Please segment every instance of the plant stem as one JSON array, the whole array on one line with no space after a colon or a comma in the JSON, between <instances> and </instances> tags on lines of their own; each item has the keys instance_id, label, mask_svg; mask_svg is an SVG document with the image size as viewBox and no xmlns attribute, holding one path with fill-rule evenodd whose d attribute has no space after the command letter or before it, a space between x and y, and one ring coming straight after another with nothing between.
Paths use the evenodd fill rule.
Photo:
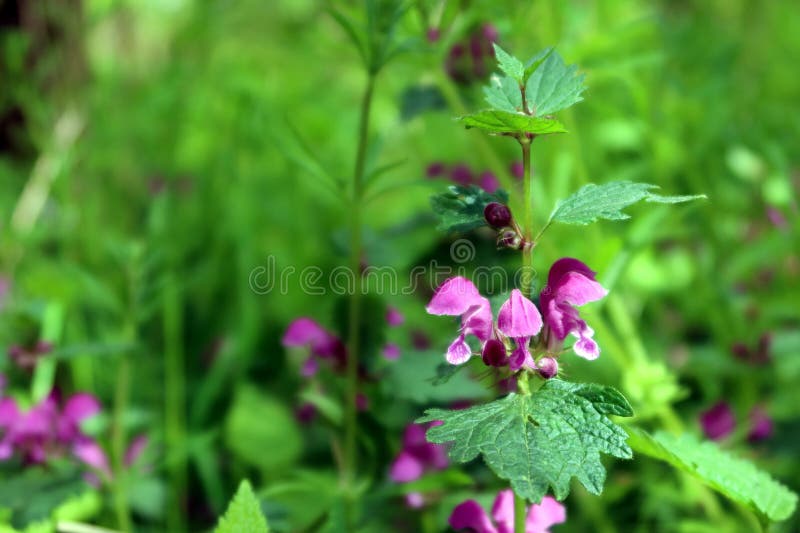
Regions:
<instances>
[{"instance_id":1,"label":"plant stem","mask_svg":"<svg viewBox=\"0 0 800 533\"><path fill-rule=\"evenodd\" d=\"M533 207L532 184L531 161L531 139L527 137L521 137L519 141L522 149L523 167L524 172L523 193L524 214L523 219L523 230L525 245L523 249L523 268L522 285L521 290L525 296L529 298L532 280L532 264L533 248L532 244L533 230Z\"/></svg>"},{"instance_id":2,"label":"plant stem","mask_svg":"<svg viewBox=\"0 0 800 533\"><path fill-rule=\"evenodd\" d=\"M526 501L515 493L514 496L514 533L526 533Z\"/></svg>"},{"instance_id":3,"label":"plant stem","mask_svg":"<svg viewBox=\"0 0 800 533\"><path fill-rule=\"evenodd\" d=\"M126 437L124 418L128 404L130 388L130 365L128 353L123 353L118 362L114 400L112 431L113 481L113 499L118 528L126 533L131 531L130 511L128 507L127 484L124 461Z\"/></svg>"},{"instance_id":4,"label":"plant stem","mask_svg":"<svg viewBox=\"0 0 800 533\"><path fill-rule=\"evenodd\" d=\"M521 292L529 299L533 275L532 264L533 248L532 244L533 226L533 208L531 162L531 139L526 136L519 139L522 150L523 167L524 171L523 194L524 213L523 218L523 234L525 244L522 251L523 259L523 272L521 280ZM514 493L514 506L515 512L514 517L514 533L526 533L526 500ZM523 374L518 377L519 394L530 394L527 375L523 369Z\"/></svg>"},{"instance_id":5,"label":"plant stem","mask_svg":"<svg viewBox=\"0 0 800 533\"><path fill-rule=\"evenodd\" d=\"M349 303L349 313L348 350L346 362L346 374L347 380L345 406L345 423L343 485L346 490L346 520L349 530L354 530L355 514L354 507L355 503L354 486L357 473L357 376L360 348L361 297L360 277L362 250L361 226L365 163L368 143L369 121L375 82L375 74L369 73L360 111L357 149L353 180L351 215L350 266L354 281L353 291Z\"/></svg>"},{"instance_id":6,"label":"plant stem","mask_svg":"<svg viewBox=\"0 0 800 533\"><path fill-rule=\"evenodd\" d=\"M167 524L169 531L186 531L182 502L186 487L185 396L184 357L182 346L182 313L180 295L175 275L171 274L166 279L163 297L163 325L165 360L165 438L170 457L168 461L170 496L169 509L167 515Z\"/></svg>"}]
</instances>

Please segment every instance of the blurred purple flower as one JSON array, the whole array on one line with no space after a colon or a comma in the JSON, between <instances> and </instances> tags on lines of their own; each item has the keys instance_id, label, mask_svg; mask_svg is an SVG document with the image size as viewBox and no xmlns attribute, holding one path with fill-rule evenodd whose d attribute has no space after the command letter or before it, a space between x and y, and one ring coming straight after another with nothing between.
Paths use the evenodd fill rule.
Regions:
<instances>
[{"instance_id":1,"label":"blurred purple flower","mask_svg":"<svg viewBox=\"0 0 800 533\"><path fill-rule=\"evenodd\" d=\"M524 177L524 165L522 161L513 161L510 166L510 172L513 177L522 180Z\"/></svg>"},{"instance_id":2,"label":"blurred purple flower","mask_svg":"<svg viewBox=\"0 0 800 533\"><path fill-rule=\"evenodd\" d=\"M593 330L582 320L576 307L603 298L608 292L595 280L595 273L579 260L571 258L561 258L550 267L547 284L543 289L540 296L540 305L544 318L549 351L557 351L567 336L571 334L579 339L573 344L573 349L577 355L589 360L597 359L600 353L599 347L593 339Z\"/></svg>"},{"instance_id":3,"label":"blurred purple flower","mask_svg":"<svg viewBox=\"0 0 800 533\"><path fill-rule=\"evenodd\" d=\"M487 192L492 193L496 192L499 187L499 182L497 178L493 173L489 171L485 171L479 176L479 180L478 182L479 186Z\"/></svg>"},{"instance_id":4,"label":"blurred purple flower","mask_svg":"<svg viewBox=\"0 0 800 533\"><path fill-rule=\"evenodd\" d=\"M8 348L8 357L21 369L27 371L32 371L36 366L40 358L52 351L52 344L46 341L39 340L31 347L27 347L19 345L13 345Z\"/></svg>"},{"instance_id":5,"label":"blurred purple flower","mask_svg":"<svg viewBox=\"0 0 800 533\"><path fill-rule=\"evenodd\" d=\"M701 413L699 419L702 429L706 437L712 440L718 441L723 439L733 432L736 424L735 416L729 405L725 402L719 402L707 410Z\"/></svg>"},{"instance_id":6,"label":"blurred purple flower","mask_svg":"<svg viewBox=\"0 0 800 533\"><path fill-rule=\"evenodd\" d=\"M402 325L406 319L403 315L399 310L394 307L389 306L386 313L386 318L387 324L391 327L396 327Z\"/></svg>"},{"instance_id":7,"label":"blurred purple flower","mask_svg":"<svg viewBox=\"0 0 800 533\"><path fill-rule=\"evenodd\" d=\"M470 529L474 533L514 533L514 494L509 488L500 492L494 502L490 518L482 507L474 500L468 500L458 505L450 515L448 522L451 527L456 530ZM531 505L528 509L525 525L525 533L549 533L549 527L566 521L566 510L564 506L550 496L545 496L540 503Z\"/></svg>"},{"instance_id":8,"label":"blurred purple flower","mask_svg":"<svg viewBox=\"0 0 800 533\"><path fill-rule=\"evenodd\" d=\"M382 353L383 357L388 360L395 360L399 358L401 354L400 348L397 344L389 343L384 346Z\"/></svg>"},{"instance_id":9,"label":"blurred purple flower","mask_svg":"<svg viewBox=\"0 0 800 533\"><path fill-rule=\"evenodd\" d=\"M473 175L471 169L467 165L463 164L458 164L453 167L450 172L450 177L452 181L460 185L465 186L469 185L473 180Z\"/></svg>"},{"instance_id":10,"label":"blurred purple flower","mask_svg":"<svg viewBox=\"0 0 800 533\"><path fill-rule=\"evenodd\" d=\"M784 231L788 228L788 224L786 218L781 211L777 208L773 206L768 206L766 210L766 214L769 221L774 227Z\"/></svg>"},{"instance_id":11,"label":"blurred purple flower","mask_svg":"<svg viewBox=\"0 0 800 533\"><path fill-rule=\"evenodd\" d=\"M433 162L428 165L426 169L426 176L429 178L435 178L444 175L446 168L444 164L440 162Z\"/></svg>"},{"instance_id":12,"label":"blurred purple flower","mask_svg":"<svg viewBox=\"0 0 800 533\"><path fill-rule=\"evenodd\" d=\"M434 43L438 41L440 37L440 29L435 27L430 27L426 32L426 38L429 43Z\"/></svg>"},{"instance_id":13,"label":"blurred purple flower","mask_svg":"<svg viewBox=\"0 0 800 533\"><path fill-rule=\"evenodd\" d=\"M309 424L316 418L317 412L315 405L309 402L304 402L297 407L294 412L295 414L295 418L302 424Z\"/></svg>"},{"instance_id":14,"label":"blurred purple flower","mask_svg":"<svg viewBox=\"0 0 800 533\"><path fill-rule=\"evenodd\" d=\"M410 334L411 338L411 343L415 350L426 350L430 348L431 342L429 338L425 332L418 329L414 329Z\"/></svg>"},{"instance_id":15,"label":"blurred purple flower","mask_svg":"<svg viewBox=\"0 0 800 533\"><path fill-rule=\"evenodd\" d=\"M773 421L763 406L756 406L749 412L750 429L748 433L748 442L758 442L769 438L773 432Z\"/></svg>"},{"instance_id":16,"label":"blurred purple flower","mask_svg":"<svg viewBox=\"0 0 800 533\"><path fill-rule=\"evenodd\" d=\"M410 482L420 478L426 471L441 470L447 467L449 463L444 445L428 443L425 436L426 428L442 424L438 420L426 425L411 424L407 425L404 432L401 451L392 463L389 475L392 481L399 483Z\"/></svg>"},{"instance_id":17,"label":"blurred purple flower","mask_svg":"<svg viewBox=\"0 0 800 533\"><path fill-rule=\"evenodd\" d=\"M287 347L309 347L310 355L301 368L301 374L305 377L313 376L318 371L318 363L317 359L330 360L336 369L340 369L344 366L346 357L346 350L339 338L329 333L314 320L306 317L301 317L289 324L282 340L282 344Z\"/></svg>"}]
</instances>

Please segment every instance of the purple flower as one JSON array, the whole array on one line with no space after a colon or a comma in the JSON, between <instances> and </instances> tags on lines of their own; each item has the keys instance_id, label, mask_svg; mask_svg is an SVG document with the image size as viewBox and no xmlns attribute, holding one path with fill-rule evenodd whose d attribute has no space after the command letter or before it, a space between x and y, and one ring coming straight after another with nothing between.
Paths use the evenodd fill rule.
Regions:
<instances>
[{"instance_id":1,"label":"purple flower","mask_svg":"<svg viewBox=\"0 0 800 533\"><path fill-rule=\"evenodd\" d=\"M94 467L101 467L102 463L97 454L98 447L95 441L83 433L80 426L83 421L99 413L101 404L91 395L84 393L77 394L68 399L63 408L59 409L55 393L51 393L38 404L23 412L12 398L0 398L0 460L6 460L16 454L26 463L45 463L49 456L59 456L69 452L88 465Z\"/></svg>"},{"instance_id":2,"label":"purple flower","mask_svg":"<svg viewBox=\"0 0 800 533\"><path fill-rule=\"evenodd\" d=\"M398 483L404 483L413 481L421 477L426 471L441 470L447 467L449 462L447 457L446 450L444 446L427 442L425 436L426 428L441 424L441 422L435 421L427 425L408 424L405 429L402 444L402 449L391 465L390 474L391 480Z\"/></svg>"},{"instance_id":3,"label":"purple flower","mask_svg":"<svg viewBox=\"0 0 800 533\"><path fill-rule=\"evenodd\" d=\"M479 186L487 192L492 193L496 192L499 187L499 182L496 176L490 171L487 171L482 173L479 177L478 182Z\"/></svg>"},{"instance_id":4,"label":"purple flower","mask_svg":"<svg viewBox=\"0 0 800 533\"><path fill-rule=\"evenodd\" d=\"M524 179L524 166L522 161L513 161L510 166L510 172L513 177L519 179Z\"/></svg>"},{"instance_id":5,"label":"purple flower","mask_svg":"<svg viewBox=\"0 0 800 533\"><path fill-rule=\"evenodd\" d=\"M346 350L339 338L329 333L314 320L306 317L302 317L293 321L287 328L282 340L282 344L287 347L309 347L310 355L301 368L301 374L306 377L314 376L318 369L317 359L331 360L336 368L343 368L346 357Z\"/></svg>"},{"instance_id":6,"label":"purple flower","mask_svg":"<svg viewBox=\"0 0 800 533\"><path fill-rule=\"evenodd\" d=\"M467 361L472 355L472 350L466 341L466 335L474 335L483 343L492 338L493 320L490 302L485 297L481 296L474 284L468 279L459 276L448 279L437 289L426 309L429 314L437 315L460 316L462 325L460 333L447 349L446 360L452 364L461 364Z\"/></svg>"},{"instance_id":7,"label":"purple flower","mask_svg":"<svg viewBox=\"0 0 800 533\"><path fill-rule=\"evenodd\" d=\"M451 169L450 176L451 180L456 183L463 186L467 186L472 182L473 178L472 172L468 166L464 164L458 164Z\"/></svg>"},{"instance_id":8,"label":"purple flower","mask_svg":"<svg viewBox=\"0 0 800 533\"><path fill-rule=\"evenodd\" d=\"M540 304L544 317L548 347L552 351L558 350L566 337L571 334L579 339L572 346L576 354L589 360L596 359L600 353L599 347L593 339L593 330L581 319L576 307L603 298L608 292L595 280L595 273L579 260L571 258L561 258L550 267L547 286L541 291Z\"/></svg>"},{"instance_id":9,"label":"purple flower","mask_svg":"<svg viewBox=\"0 0 800 533\"><path fill-rule=\"evenodd\" d=\"M528 344L531 337L539 333L543 324L541 315L535 305L518 290L513 289L509 298L501 307L498 314L498 329L505 335L515 340L517 346L510 357L509 366L512 371L518 370L524 366L535 368L534 361L528 350Z\"/></svg>"},{"instance_id":10,"label":"purple flower","mask_svg":"<svg viewBox=\"0 0 800 533\"><path fill-rule=\"evenodd\" d=\"M401 312L397 309L393 307L388 307L386 314L386 318L387 324L391 327L396 327L404 324L405 318Z\"/></svg>"},{"instance_id":11,"label":"purple flower","mask_svg":"<svg viewBox=\"0 0 800 533\"><path fill-rule=\"evenodd\" d=\"M769 438L773 432L773 423L771 418L763 406L755 406L750 412L749 417L750 425L750 429L748 433L748 442L757 442Z\"/></svg>"},{"instance_id":12,"label":"purple flower","mask_svg":"<svg viewBox=\"0 0 800 533\"><path fill-rule=\"evenodd\" d=\"M444 164L440 162L433 162L427 166L426 171L426 176L429 178L434 178L442 176L445 172L446 168Z\"/></svg>"},{"instance_id":13,"label":"purple flower","mask_svg":"<svg viewBox=\"0 0 800 533\"><path fill-rule=\"evenodd\" d=\"M401 354L400 347L396 344L392 343L388 343L384 346L382 354L384 358L388 360L395 360L399 358Z\"/></svg>"},{"instance_id":14,"label":"purple flower","mask_svg":"<svg viewBox=\"0 0 800 533\"><path fill-rule=\"evenodd\" d=\"M448 521L450 526L456 530L470 529L474 533L514 533L514 498L513 493L509 488L500 492L496 498L492 510L490 518L482 507L474 500L468 500L458 505L453 511ZM539 504L532 504L527 511L525 533L549 533L549 527L566 521L566 510L564 506L550 496L545 496Z\"/></svg>"},{"instance_id":15,"label":"purple flower","mask_svg":"<svg viewBox=\"0 0 800 533\"><path fill-rule=\"evenodd\" d=\"M701 413L699 419L702 429L707 438L717 441L721 440L733 432L736 424L735 416L730 407L726 402L719 402L707 410Z\"/></svg>"}]
</instances>

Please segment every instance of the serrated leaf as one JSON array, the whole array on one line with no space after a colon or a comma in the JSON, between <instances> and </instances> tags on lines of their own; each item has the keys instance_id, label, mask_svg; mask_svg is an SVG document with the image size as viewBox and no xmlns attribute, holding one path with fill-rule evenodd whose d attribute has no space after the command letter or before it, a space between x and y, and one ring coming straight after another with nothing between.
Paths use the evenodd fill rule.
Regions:
<instances>
[{"instance_id":1,"label":"serrated leaf","mask_svg":"<svg viewBox=\"0 0 800 533\"><path fill-rule=\"evenodd\" d=\"M454 185L449 187L447 191L431 197L432 209L439 219L438 229L449 232L466 232L486 224L483 213L487 204L493 202L508 203L508 196L505 191L499 190L494 193L489 193L479 187L472 185L466 187Z\"/></svg>"},{"instance_id":2,"label":"serrated leaf","mask_svg":"<svg viewBox=\"0 0 800 533\"><path fill-rule=\"evenodd\" d=\"M441 420L444 424L428 428L427 439L434 443L452 442L449 454L454 461L467 462L482 454L485 463L500 477L509 480L514 492L530 501L538 502L551 488L557 499L562 500L569 494L571 477L576 477L591 493L600 494L605 480L605 470L600 460L600 452L623 458L632 458L632 451L626 443L627 435L624 430L612 422L607 415L632 416L632 411L626 399L615 389L599 385L569 383L553 378L531 395L510 394L499 400L458 411L431 409L417 423Z\"/></svg>"},{"instance_id":3,"label":"serrated leaf","mask_svg":"<svg viewBox=\"0 0 800 533\"><path fill-rule=\"evenodd\" d=\"M762 518L772 521L781 521L787 519L794 513L798 498L796 494L748 461L737 458L722 450L713 442L702 442L692 435L686 434L679 437L663 432L659 432L653 435L635 428L628 428L629 442L633 449L640 453L662 460L681 470L690 474L729 498L749 508Z\"/></svg>"},{"instance_id":4,"label":"serrated leaf","mask_svg":"<svg viewBox=\"0 0 800 533\"><path fill-rule=\"evenodd\" d=\"M510 77L491 76L489 84L483 88L485 100L492 108L513 113L517 113L522 111L522 102L520 90L516 81Z\"/></svg>"},{"instance_id":5,"label":"serrated leaf","mask_svg":"<svg viewBox=\"0 0 800 533\"><path fill-rule=\"evenodd\" d=\"M537 55L530 59L525 67L524 76L524 80L528 80L530 77L552 53L555 49L552 47L548 47L537 54Z\"/></svg>"},{"instance_id":6,"label":"serrated leaf","mask_svg":"<svg viewBox=\"0 0 800 533\"><path fill-rule=\"evenodd\" d=\"M525 70L525 65L519 60L509 54L498 45L493 43L496 58L500 69L508 76L517 82L518 86L522 84L524 80Z\"/></svg>"},{"instance_id":7,"label":"serrated leaf","mask_svg":"<svg viewBox=\"0 0 800 533\"><path fill-rule=\"evenodd\" d=\"M268 524L261 510L260 504L253 491L249 481L243 480L240 484L224 515L221 517L215 533L269 533Z\"/></svg>"},{"instance_id":8,"label":"serrated leaf","mask_svg":"<svg viewBox=\"0 0 800 533\"><path fill-rule=\"evenodd\" d=\"M656 185L626 181L615 181L602 185L588 184L569 197L558 204L550 216L550 221L584 225L600 219L613 220L623 220L631 217L620 210L642 200L658 203L679 203L707 197L705 195L683 196L663 196L650 192L654 189L659 189Z\"/></svg>"},{"instance_id":9,"label":"serrated leaf","mask_svg":"<svg viewBox=\"0 0 800 533\"><path fill-rule=\"evenodd\" d=\"M477 128L496 134L506 134L527 133L541 135L563 133L567 131L561 123L554 119L544 118L508 111L493 109L491 110L484 110L474 114L464 116L459 119L467 128Z\"/></svg>"},{"instance_id":10,"label":"serrated leaf","mask_svg":"<svg viewBox=\"0 0 800 533\"><path fill-rule=\"evenodd\" d=\"M581 94L585 88L584 82L585 74L576 75L577 65L567 66L559 54L553 50L541 52L531 63L533 67L539 59L543 61L536 67L526 81L526 100L529 110L536 116L548 115L569 107L583 100Z\"/></svg>"}]
</instances>

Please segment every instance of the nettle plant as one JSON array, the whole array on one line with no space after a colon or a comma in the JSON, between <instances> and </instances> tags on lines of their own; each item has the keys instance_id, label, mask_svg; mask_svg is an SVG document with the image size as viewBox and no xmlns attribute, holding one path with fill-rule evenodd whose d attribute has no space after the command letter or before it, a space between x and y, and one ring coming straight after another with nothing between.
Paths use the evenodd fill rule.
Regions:
<instances>
[{"instance_id":1,"label":"nettle plant","mask_svg":"<svg viewBox=\"0 0 800 533\"><path fill-rule=\"evenodd\" d=\"M504 191L489 194L476 186L454 186L431 200L440 221L440 229L459 233L487 225L497 230L498 247L519 250L523 267L520 285L498 299L481 295L471 281L463 277L452 277L439 286L427 307L429 314L460 317L460 325L445 355L448 363L462 366L475 356L516 382L516 391L495 400L460 410L429 409L416 423L428 424L427 441L449 445L449 457L456 462L469 462L479 456L498 477L508 482L515 497L506 490L498 496L493 513L497 529L476 502L468 501L456 508L450 518L452 528L478 531L537 532L564 520L563 509L548 494L562 501L568 496L573 476L592 494L601 494L606 476L600 454L631 460L636 452L664 461L693 476L755 513L763 527L792 515L797 496L751 464L723 452L711 442L701 443L689 435L678 436L664 432L649 433L630 424L623 426L616 420L635 416L631 405L617 389L601 384L568 382L560 377L560 360L574 355L594 361L601 353L590 325L582 319L577 307L604 298L607 293L583 259L561 258L550 267L545 286L537 293L531 292L537 245L553 223L584 225L601 220L623 220L630 217L622 209L640 201L671 204L696 200L702 196L663 196L656 193L656 185L626 181L587 185L556 205L542 228L535 228L530 149L535 138L567 131L553 115L581 101L585 80L552 49L543 50L525 64L495 44L499 72L484 90L489 108L459 119L467 127L516 140L521 146L524 174L521 214L512 214ZM491 302L502 302L495 314Z\"/></svg>"}]
</instances>

